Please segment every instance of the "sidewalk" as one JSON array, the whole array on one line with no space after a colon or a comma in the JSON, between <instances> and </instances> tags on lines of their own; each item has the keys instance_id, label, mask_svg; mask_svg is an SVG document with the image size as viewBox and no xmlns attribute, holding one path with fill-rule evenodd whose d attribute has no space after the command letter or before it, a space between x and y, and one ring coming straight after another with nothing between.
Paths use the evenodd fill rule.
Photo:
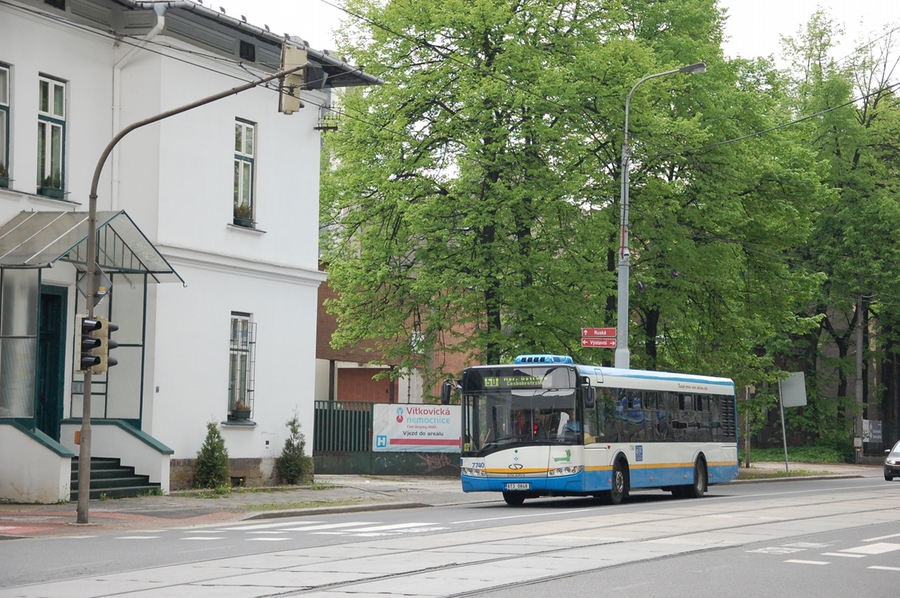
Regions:
<instances>
[{"instance_id":1,"label":"sidewalk","mask_svg":"<svg viewBox=\"0 0 900 598\"><path fill-rule=\"evenodd\" d=\"M365 511L499 501L502 497L493 493L463 493L458 478L333 475L317 475L315 486L266 489L238 488L227 494L218 496L211 492L176 492L169 496L147 496L135 498L90 501L88 511L89 524L77 524L77 504L34 505L0 504L0 540L26 537L91 535L130 530L197 526L250 519ZM814 472L813 478L830 477L882 477L882 466L863 465L790 463L790 471ZM752 462L751 472L783 472L786 466L783 462Z\"/></svg>"},{"instance_id":2,"label":"sidewalk","mask_svg":"<svg viewBox=\"0 0 900 598\"><path fill-rule=\"evenodd\" d=\"M132 498L89 501L89 524L77 524L77 503L45 505L0 504L0 540L35 536L92 535L112 531L157 528L183 527L249 519L423 507L500 500L498 495L479 493L462 493L459 478L445 478L337 475L315 475L315 486L268 488L235 488L229 494L217 495L211 491L174 492L168 496L147 496Z\"/></svg>"}]
</instances>

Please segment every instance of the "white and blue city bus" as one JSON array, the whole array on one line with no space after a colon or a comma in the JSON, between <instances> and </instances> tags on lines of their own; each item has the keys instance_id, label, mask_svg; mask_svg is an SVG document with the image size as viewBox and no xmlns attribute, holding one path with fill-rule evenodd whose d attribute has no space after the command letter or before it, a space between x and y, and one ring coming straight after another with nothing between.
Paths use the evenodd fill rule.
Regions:
<instances>
[{"instance_id":1,"label":"white and blue city bus","mask_svg":"<svg viewBox=\"0 0 900 598\"><path fill-rule=\"evenodd\" d=\"M501 492L508 505L521 505L525 499L546 496L595 496L617 505L627 498L631 488L660 488L680 497L702 497L709 484L728 482L738 476L736 399L734 384L730 379L694 375L577 365L569 356L543 355L521 355L512 364L475 366L465 369L459 382L463 420L461 463L462 489L467 492Z\"/></svg>"}]
</instances>

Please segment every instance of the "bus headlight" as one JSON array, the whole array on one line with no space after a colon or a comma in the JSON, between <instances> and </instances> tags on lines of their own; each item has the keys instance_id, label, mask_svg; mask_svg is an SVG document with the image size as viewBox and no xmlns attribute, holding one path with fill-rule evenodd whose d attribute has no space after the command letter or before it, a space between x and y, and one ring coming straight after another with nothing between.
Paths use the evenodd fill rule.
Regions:
<instances>
[{"instance_id":1,"label":"bus headlight","mask_svg":"<svg viewBox=\"0 0 900 598\"><path fill-rule=\"evenodd\" d=\"M473 477L487 477L486 473L483 469L466 467L462 467L461 470L462 475Z\"/></svg>"},{"instance_id":2,"label":"bus headlight","mask_svg":"<svg viewBox=\"0 0 900 598\"><path fill-rule=\"evenodd\" d=\"M560 467L555 469L551 469L547 474L551 477L555 477L573 475L580 473L583 469L583 466L566 466L564 467Z\"/></svg>"}]
</instances>

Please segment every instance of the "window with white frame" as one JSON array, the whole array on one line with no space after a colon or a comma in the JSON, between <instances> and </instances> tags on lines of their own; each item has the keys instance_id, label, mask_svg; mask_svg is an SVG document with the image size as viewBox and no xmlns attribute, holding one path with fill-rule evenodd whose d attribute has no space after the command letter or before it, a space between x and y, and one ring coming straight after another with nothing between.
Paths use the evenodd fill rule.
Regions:
<instances>
[{"instance_id":1,"label":"window with white frame","mask_svg":"<svg viewBox=\"0 0 900 598\"><path fill-rule=\"evenodd\" d=\"M252 414L254 399L256 327L250 313L232 312L231 319L230 351L229 362L229 403L230 419L239 420L249 419Z\"/></svg>"},{"instance_id":2,"label":"window with white frame","mask_svg":"<svg viewBox=\"0 0 900 598\"><path fill-rule=\"evenodd\" d=\"M9 152L9 125L10 121L9 86L10 70L8 65L0 62L0 186L4 187L8 186Z\"/></svg>"},{"instance_id":3,"label":"window with white frame","mask_svg":"<svg viewBox=\"0 0 900 598\"><path fill-rule=\"evenodd\" d=\"M252 227L254 222L254 210L255 148L256 124L240 119L235 119L234 175L234 225Z\"/></svg>"},{"instance_id":4,"label":"window with white frame","mask_svg":"<svg viewBox=\"0 0 900 598\"><path fill-rule=\"evenodd\" d=\"M61 198L64 187L64 157L66 118L66 83L42 74L39 78L38 137L38 160L37 177L38 193Z\"/></svg>"}]
</instances>

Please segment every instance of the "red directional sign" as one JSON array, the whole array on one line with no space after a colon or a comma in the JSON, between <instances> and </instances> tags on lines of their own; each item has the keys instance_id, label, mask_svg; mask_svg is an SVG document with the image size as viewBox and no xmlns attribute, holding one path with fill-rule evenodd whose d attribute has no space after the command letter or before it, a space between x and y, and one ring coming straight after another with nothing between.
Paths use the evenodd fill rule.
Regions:
<instances>
[{"instance_id":1,"label":"red directional sign","mask_svg":"<svg viewBox=\"0 0 900 598\"><path fill-rule=\"evenodd\" d=\"M597 348L615 348L617 345L617 341L615 337L611 338L605 338L602 337L598 338L582 338L582 347Z\"/></svg>"},{"instance_id":2,"label":"red directional sign","mask_svg":"<svg viewBox=\"0 0 900 598\"><path fill-rule=\"evenodd\" d=\"M616 328L582 328L582 337L585 338L612 337L617 337L617 332Z\"/></svg>"}]
</instances>

